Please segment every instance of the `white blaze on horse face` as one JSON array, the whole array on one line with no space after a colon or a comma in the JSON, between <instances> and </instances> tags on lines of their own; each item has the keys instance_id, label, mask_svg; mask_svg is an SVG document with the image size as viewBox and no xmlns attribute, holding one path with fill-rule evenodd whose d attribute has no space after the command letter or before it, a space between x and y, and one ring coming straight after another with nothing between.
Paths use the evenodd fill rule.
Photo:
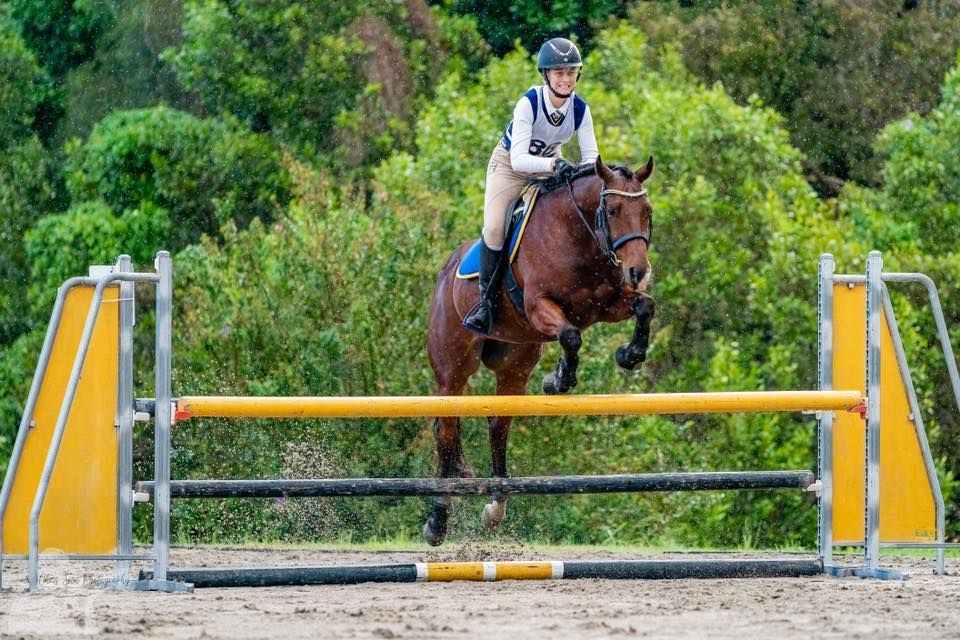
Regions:
<instances>
[{"instance_id":1,"label":"white blaze on horse face","mask_svg":"<svg viewBox=\"0 0 960 640\"><path fill-rule=\"evenodd\" d=\"M648 260L644 276L643 277L638 284L636 290L639 291L646 291L646 290L650 283L652 278L652 266Z\"/></svg>"},{"instance_id":2,"label":"white blaze on horse face","mask_svg":"<svg viewBox=\"0 0 960 640\"><path fill-rule=\"evenodd\" d=\"M652 276L652 267L644 251L644 263L642 272L643 274L638 281L635 288L633 285L634 274L639 271L637 263L632 263L626 260L621 261L621 268L623 281L626 288L638 292L642 292L646 290L650 283Z\"/></svg>"},{"instance_id":3,"label":"white blaze on horse face","mask_svg":"<svg viewBox=\"0 0 960 640\"><path fill-rule=\"evenodd\" d=\"M652 212L648 203L643 201L646 191L642 189L625 191L608 188L604 192L618 196L622 201L611 201L610 238L613 245L622 245L616 252L616 261L621 269L621 275L624 288L630 291L643 292L649 284L651 277L651 265L649 259L648 249L652 228Z\"/></svg>"}]
</instances>

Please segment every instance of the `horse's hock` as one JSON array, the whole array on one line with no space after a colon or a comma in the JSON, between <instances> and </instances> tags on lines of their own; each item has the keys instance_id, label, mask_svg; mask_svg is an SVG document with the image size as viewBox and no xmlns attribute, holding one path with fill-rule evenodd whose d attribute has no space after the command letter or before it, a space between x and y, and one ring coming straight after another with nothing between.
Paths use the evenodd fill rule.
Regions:
<instances>
[{"instance_id":1,"label":"horse's hock","mask_svg":"<svg viewBox=\"0 0 960 640\"><path fill-rule=\"evenodd\" d=\"M918 282L926 286L955 395L960 402L960 382L935 286L921 273L883 273L879 252L870 253L866 275L835 275L832 256L822 255L819 270L819 381L818 390L727 393L480 397L275 398L171 397L172 273L170 255L161 251L152 273L135 273L125 255L112 267L91 268L91 276L70 279L60 287L0 497L4 561L27 560L30 589L37 589L40 560L68 557L72 560L112 560L116 565L115 587L182 591L197 586L353 583L371 581L498 580L517 579L730 577L829 574L897 578L899 574L880 567L879 546L932 548L937 550L937 571L943 573L944 505L886 283ZM174 569L169 566L169 500L183 498L409 495L425 496L486 495L726 490L747 489L797 489L816 492L819 521L818 554L808 560L641 562L497 562L266 568ZM764 411L812 411L818 419L818 471L712 472L523 478L379 478L283 480L170 480L170 427L175 421L198 417L392 417L488 415L622 415ZM133 283L157 286L156 398L135 400L133 389ZM153 419L155 432L155 478L133 485L132 432L134 419ZM135 501L154 501L154 538L150 553L133 553L132 512ZM864 547L863 565L847 569L834 564L833 549L840 545ZM135 563L151 563L152 570L134 575Z\"/></svg>"}]
</instances>

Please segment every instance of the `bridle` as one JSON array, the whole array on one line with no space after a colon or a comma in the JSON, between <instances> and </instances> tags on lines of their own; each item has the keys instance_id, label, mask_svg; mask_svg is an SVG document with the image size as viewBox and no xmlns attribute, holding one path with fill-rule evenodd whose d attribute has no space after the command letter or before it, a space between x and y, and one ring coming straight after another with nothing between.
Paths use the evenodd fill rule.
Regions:
<instances>
[{"instance_id":1,"label":"bridle","mask_svg":"<svg viewBox=\"0 0 960 640\"><path fill-rule=\"evenodd\" d=\"M648 191L644 188L637 192L628 192L604 187L600 190L598 207L596 211L595 228L591 227L574 196L572 181L567 182L571 199L579 217L596 242L602 255L608 259L614 267L620 267L622 262L616 255L616 251L633 240L642 240L648 249L652 238L652 230L653 222L651 217L648 235L638 231L625 234L614 240L611 235L605 197L609 194L632 198L646 196Z\"/></svg>"}]
</instances>

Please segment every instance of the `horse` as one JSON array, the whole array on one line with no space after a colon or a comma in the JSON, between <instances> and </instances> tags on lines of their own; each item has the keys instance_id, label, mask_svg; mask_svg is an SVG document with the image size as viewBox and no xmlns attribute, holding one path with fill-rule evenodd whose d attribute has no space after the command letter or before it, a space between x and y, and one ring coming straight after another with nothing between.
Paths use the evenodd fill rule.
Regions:
<instances>
[{"instance_id":1,"label":"horse","mask_svg":"<svg viewBox=\"0 0 960 640\"><path fill-rule=\"evenodd\" d=\"M461 395L470 377L483 365L495 374L497 395L524 395L531 373L539 361L544 343L558 341L564 351L554 371L543 378L541 387L546 394L566 393L576 386L582 331L597 322L620 322L633 317L636 323L630 342L616 349L615 361L622 369L633 370L645 360L655 307L653 298L646 292L652 274L649 258L653 211L644 184L654 171L653 156L637 171L614 165L608 166L599 157L568 180L549 179L540 183L541 192L525 226L521 245L512 264L504 258L499 268L510 269L522 293L522 311L515 306L502 286L495 301L496 323L490 336L477 334L461 326L463 317L480 300L477 281L456 277L457 267L473 243L467 241L452 253L438 274L429 312L427 346L438 395ZM464 457L459 417L441 417L433 422L439 477L475 477ZM492 416L488 418L493 477L508 477L506 450L512 417ZM443 543L451 506L450 496L436 497L423 528L424 539L433 547ZM484 508L480 522L486 530L496 529L506 514L507 496L495 494Z\"/></svg>"}]
</instances>

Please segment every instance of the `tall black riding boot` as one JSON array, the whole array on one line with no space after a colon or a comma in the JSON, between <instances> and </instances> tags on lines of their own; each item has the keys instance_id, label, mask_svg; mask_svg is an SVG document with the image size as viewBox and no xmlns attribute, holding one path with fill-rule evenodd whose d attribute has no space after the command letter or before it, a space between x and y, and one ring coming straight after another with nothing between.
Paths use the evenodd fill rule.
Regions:
<instances>
[{"instance_id":1,"label":"tall black riding boot","mask_svg":"<svg viewBox=\"0 0 960 640\"><path fill-rule=\"evenodd\" d=\"M470 311L464 319L463 324L466 328L484 335L488 335L492 332L494 317L494 304L499 291L500 279L500 271L497 267L500 261L501 251L488 248L485 242L481 241L479 282L480 300Z\"/></svg>"}]
</instances>

